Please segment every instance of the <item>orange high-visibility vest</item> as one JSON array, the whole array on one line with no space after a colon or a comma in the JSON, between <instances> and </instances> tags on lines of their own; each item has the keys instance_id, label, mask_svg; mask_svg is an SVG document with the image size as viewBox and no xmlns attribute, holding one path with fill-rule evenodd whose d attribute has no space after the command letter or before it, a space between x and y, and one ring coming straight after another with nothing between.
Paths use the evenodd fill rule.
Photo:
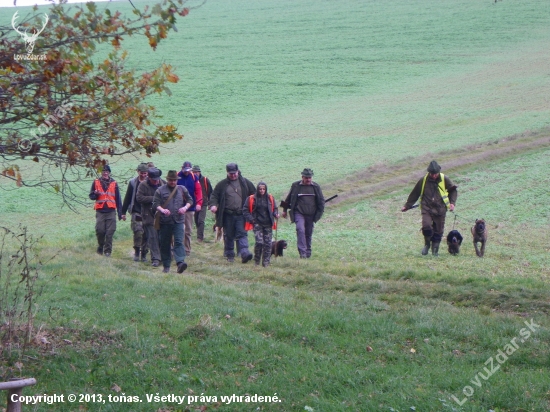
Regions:
<instances>
[{"instance_id":1,"label":"orange high-visibility vest","mask_svg":"<svg viewBox=\"0 0 550 412\"><path fill-rule=\"evenodd\" d=\"M254 205L254 195L250 195L248 198L248 202L249 212L252 213ZM268 197L271 202L272 210L271 208L272 215L274 211L274 200L273 196L269 193ZM253 229L253 224L248 222L245 222L245 230L248 231L252 229ZM277 228L277 224L275 220L272 228L275 229Z\"/></svg>"},{"instance_id":2,"label":"orange high-visibility vest","mask_svg":"<svg viewBox=\"0 0 550 412\"><path fill-rule=\"evenodd\" d=\"M95 190L100 192L95 204L94 206L94 210L103 209L105 203L107 204L107 208L112 209L116 209L116 202L115 198L116 182L112 181L109 185L108 189L104 192L101 184L98 178L95 181Z\"/></svg>"}]
</instances>

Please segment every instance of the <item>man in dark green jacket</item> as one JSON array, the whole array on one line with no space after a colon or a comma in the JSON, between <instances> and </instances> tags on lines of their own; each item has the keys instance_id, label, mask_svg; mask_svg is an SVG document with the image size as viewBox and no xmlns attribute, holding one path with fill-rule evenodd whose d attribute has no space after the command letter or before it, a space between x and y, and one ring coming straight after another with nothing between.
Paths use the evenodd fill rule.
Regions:
<instances>
[{"instance_id":1,"label":"man in dark green jacket","mask_svg":"<svg viewBox=\"0 0 550 412\"><path fill-rule=\"evenodd\" d=\"M220 181L215 187L210 200L210 209L216 216L216 226L224 229L224 255L229 262L233 262L235 257L234 245L237 241L237 253L242 257L242 263L246 263L251 260L253 256L249 249L247 233L244 227L245 221L242 210L247 197L255 193L255 186L247 179L241 176L237 163L230 163L226 165L227 178Z\"/></svg>"},{"instance_id":2,"label":"man in dark green jacket","mask_svg":"<svg viewBox=\"0 0 550 412\"><path fill-rule=\"evenodd\" d=\"M159 236L160 252L165 274L169 272L172 258L171 241L174 237L173 255L177 265L177 272L181 273L188 267L184 260L186 256L183 243L184 235L184 215L194 203L187 189L183 186L177 186L178 177L176 170L170 170L166 177L166 184L157 189L153 199L152 210L161 214Z\"/></svg>"},{"instance_id":3,"label":"man in dark green jacket","mask_svg":"<svg viewBox=\"0 0 550 412\"><path fill-rule=\"evenodd\" d=\"M146 163L140 163L136 170L139 175L129 181L122 207L122 214L125 215L127 211L131 213L131 229L133 233L134 250L135 252L133 260L138 262L140 259L140 253L143 263L147 260L146 256L148 252L147 243L147 236L143 227L143 220L141 214L141 207L140 203L136 201L137 190L140 183L147 180L148 171L148 167Z\"/></svg>"},{"instance_id":4,"label":"man in dark green jacket","mask_svg":"<svg viewBox=\"0 0 550 412\"><path fill-rule=\"evenodd\" d=\"M415 202L420 198L420 204L422 219L422 230L424 237L425 243L424 247L421 251L422 255L427 255L431 244L432 250L432 255L437 256L440 243L443 237L445 220L447 210L454 211L457 195L457 186L446 176L440 173L441 167L434 159L429 165L427 169L427 174L418 181L410 194L406 203L401 209L403 212L412 208Z\"/></svg>"},{"instance_id":5,"label":"man in dark green jacket","mask_svg":"<svg viewBox=\"0 0 550 412\"><path fill-rule=\"evenodd\" d=\"M136 201L140 203L143 222L143 226L146 236L148 244L148 248L151 252L151 261L153 267L158 267L161 259L158 232L154 227L154 218L155 212L152 207L156 190L166 183L161 179L162 171L154 167L148 168L148 176L147 180L139 185L137 190Z\"/></svg>"},{"instance_id":6,"label":"man in dark green jacket","mask_svg":"<svg viewBox=\"0 0 550 412\"><path fill-rule=\"evenodd\" d=\"M290 217L292 223L296 223L297 241L297 246L300 258L310 258L312 253L311 244L314 225L322 216L324 212L325 200L321 189L319 185L312 181L313 171L306 167L302 172L302 179L292 183L290 191L285 200L282 204L283 208L283 217L286 218L287 214L287 209L289 209Z\"/></svg>"}]
</instances>

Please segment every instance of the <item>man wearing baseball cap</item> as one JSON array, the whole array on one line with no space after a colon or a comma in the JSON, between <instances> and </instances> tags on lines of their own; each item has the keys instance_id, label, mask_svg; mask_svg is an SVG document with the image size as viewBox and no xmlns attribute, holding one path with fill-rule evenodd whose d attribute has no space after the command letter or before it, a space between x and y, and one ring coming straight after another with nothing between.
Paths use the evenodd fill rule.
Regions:
<instances>
[{"instance_id":1,"label":"man wearing baseball cap","mask_svg":"<svg viewBox=\"0 0 550 412\"><path fill-rule=\"evenodd\" d=\"M181 171L177 174L178 178L177 184L186 188L190 195L193 201L192 205L188 211L184 214L184 224L185 234L184 245L187 257L189 257L191 253L191 241L194 218L195 211L200 212L203 204L202 189L198 179L195 176L192 171L192 164L188 161L184 161Z\"/></svg>"},{"instance_id":2,"label":"man wearing baseball cap","mask_svg":"<svg viewBox=\"0 0 550 412\"><path fill-rule=\"evenodd\" d=\"M194 215L194 219L196 227L197 233L197 241L202 242L204 238L204 231L206 215L207 208L212 192L212 186L210 181L204 174L203 176L199 165L195 165L192 167L192 171L199 183L201 187L202 194L203 204L200 211L196 211Z\"/></svg>"}]
</instances>

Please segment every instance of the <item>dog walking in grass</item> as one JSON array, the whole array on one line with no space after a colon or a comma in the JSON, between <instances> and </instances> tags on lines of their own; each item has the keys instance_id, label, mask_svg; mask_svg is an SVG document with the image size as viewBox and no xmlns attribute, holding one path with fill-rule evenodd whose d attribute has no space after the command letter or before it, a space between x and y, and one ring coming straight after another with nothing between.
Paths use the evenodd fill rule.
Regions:
<instances>
[{"instance_id":1,"label":"dog walking in grass","mask_svg":"<svg viewBox=\"0 0 550 412\"><path fill-rule=\"evenodd\" d=\"M223 227L219 227L214 224L213 227L214 237L214 241L217 242L223 241Z\"/></svg>"},{"instance_id":2,"label":"dog walking in grass","mask_svg":"<svg viewBox=\"0 0 550 412\"><path fill-rule=\"evenodd\" d=\"M488 232L485 221L484 219L476 219L475 224L472 228L471 232L473 236L473 242L477 257L483 257L484 255L486 243L487 242ZM481 249L478 248L478 243L481 243Z\"/></svg>"},{"instance_id":3,"label":"dog walking in grass","mask_svg":"<svg viewBox=\"0 0 550 412\"><path fill-rule=\"evenodd\" d=\"M287 247L288 243L284 240L277 240L279 241L274 241L272 242L272 246L271 253L273 257L283 256L283 252Z\"/></svg>"},{"instance_id":4,"label":"dog walking in grass","mask_svg":"<svg viewBox=\"0 0 550 412\"><path fill-rule=\"evenodd\" d=\"M450 254L454 255L458 255L460 251L460 247L463 240L463 239L462 235L457 231L459 230L451 230L447 236L447 240L448 250Z\"/></svg>"}]
</instances>

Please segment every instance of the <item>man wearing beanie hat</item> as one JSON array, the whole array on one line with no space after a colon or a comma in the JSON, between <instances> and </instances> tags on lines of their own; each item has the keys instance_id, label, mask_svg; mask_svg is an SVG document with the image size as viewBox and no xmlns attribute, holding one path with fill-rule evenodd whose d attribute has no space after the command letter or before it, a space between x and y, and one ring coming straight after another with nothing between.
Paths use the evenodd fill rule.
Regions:
<instances>
[{"instance_id":1,"label":"man wearing beanie hat","mask_svg":"<svg viewBox=\"0 0 550 412\"><path fill-rule=\"evenodd\" d=\"M283 209L282 217L287 218L287 209L289 211L291 222L296 224L297 242L297 246L300 258L310 258L312 253L312 236L315 223L320 220L324 212L325 200L321 189L319 185L312 181L313 174L313 170L309 168L305 168L301 173L302 179L293 183L287 196L284 202L281 202Z\"/></svg>"},{"instance_id":2,"label":"man wearing beanie hat","mask_svg":"<svg viewBox=\"0 0 550 412\"><path fill-rule=\"evenodd\" d=\"M141 214L143 221L143 225L148 244L147 245L151 255L152 267L158 267L161 259L158 232L154 227L154 217L155 211L152 210L152 206L156 190L166 183L161 179L162 171L154 167L150 167L148 170L148 177L146 181L139 185L137 192L136 199L140 204L141 208Z\"/></svg>"},{"instance_id":3,"label":"man wearing beanie hat","mask_svg":"<svg viewBox=\"0 0 550 412\"><path fill-rule=\"evenodd\" d=\"M247 232L244 227L245 223L242 209L248 196L255 194L255 187L253 183L241 176L237 163L230 163L226 165L227 178L219 182L215 187L212 194L210 204L210 209L216 216L216 226L224 228L224 255L229 262L233 262L235 257L234 245L237 241L237 253L242 257L242 263L246 263L254 257L249 250Z\"/></svg>"},{"instance_id":4,"label":"man wearing beanie hat","mask_svg":"<svg viewBox=\"0 0 550 412\"><path fill-rule=\"evenodd\" d=\"M212 192L212 186L210 181L207 177L202 175L200 167L197 165L192 166L192 172L198 181L201 187L203 203L203 206L200 211L196 211L194 215L194 219L197 231L197 241L202 242L204 238L204 231L206 215L207 208Z\"/></svg>"},{"instance_id":5,"label":"man wearing beanie hat","mask_svg":"<svg viewBox=\"0 0 550 412\"><path fill-rule=\"evenodd\" d=\"M134 255L133 261L139 261L141 252L141 260L145 262L147 253L147 238L144 231L141 213L141 207L140 203L136 201L137 189L139 184L147 179L147 174L148 168L146 163L140 163L136 170L139 175L129 181L122 207L122 213L124 216L128 210L131 214L131 228L133 233Z\"/></svg>"},{"instance_id":6,"label":"man wearing beanie hat","mask_svg":"<svg viewBox=\"0 0 550 412\"><path fill-rule=\"evenodd\" d=\"M440 172L441 167L434 159L428 166L426 175L419 180L410 194L406 203L401 209L403 212L411 209L416 201L420 198L420 206L422 218L422 232L426 243L421 251L422 255L427 255L431 245L432 251L432 255L437 256L440 243L443 237L445 220L447 210L454 211L457 197L457 186L446 176Z\"/></svg>"},{"instance_id":7,"label":"man wearing beanie hat","mask_svg":"<svg viewBox=\"0 0 550 412\"><path fill-rule=\"evenodd\" d=\"M126 216L121 213L121 199L119 189L116 181L110 177L111 169L108 165L104 165L101 174L101 178L94 180L89 194L89 198L95 201L94 208L96 211L96 224L95 228L98 244L97 253L110 258L112 251L112 242L114 234L116 230L116 215L118 212L118 219L126 220Z\"/></svg>"}]
</instances>

